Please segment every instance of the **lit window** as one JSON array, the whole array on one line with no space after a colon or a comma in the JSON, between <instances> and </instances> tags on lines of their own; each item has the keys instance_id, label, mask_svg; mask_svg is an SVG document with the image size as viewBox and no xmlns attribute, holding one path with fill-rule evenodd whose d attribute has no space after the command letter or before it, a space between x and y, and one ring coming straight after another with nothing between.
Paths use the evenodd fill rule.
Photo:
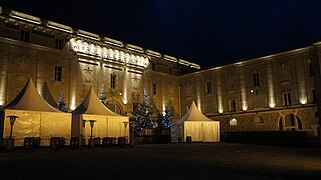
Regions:
<instances>
[{"instance_id":1,"label":"lit window","mask_svg":"<svg viewBox=\"0 0 321 180\"><path fill-rule=\"evenodd\" d=\"M54 80L60 82L62 81L62 66L58 65L56 65L55 68Z\"/></svg>"},{"instance_id":2,"label":"lit window","mask_svg":"<svg viewBox=\"0 0 321 180\"><path fill-rule=\"evenodd\" d=\"M20 33L20 41L26 42L30 42L30 31L21 30Z\"/></svg>"},{"instance_id":3,"label":"lit window","mask_svg":"<svg viewBox=\"0 0 321 180\"><path fill-rule=\"evenodd\" d=\"M157 88L155 83L153 83L153 95L156 95L157 93Z\"/></svg>"},{"instance_id":4,"label":"lit window","mask_svg":"<svg viewBox=\"0 0 321 180\"><path fill-rule=\"evenodd\" d=\"M55 39L55 49L59 49L62 50L63 48L63 40L61 39Z\"/></svg>"},{"instance_id":5,"label":"lit window","mask_svg":"<svg viewBox=\"0 0 321 180\"><path fill-rule=\"evenodd\" d=\"M110 74L110 87L111 89L115 89L116 85L116 75L114 74Z\"/></svg>"},{"instance_id":6,"label":"lit window","mask_svg":"<svg viewBox=\"0 0 321 180\"><path fill-rule=\"evenodd\" d=\"M291 93L285 93L283 94L283 98L284 104L285 106L293 104L291 102Z\"/></svg>"},{"instance_id":7,"label":"lit window","mask_svg":"<svg viewBox=\"0 0 321 180\"><path fill-rule=\"evenodd\" d=\"M230 120L229 123L231 126L236 126L237 124L237 120L234 118Z\"/></svg>"},{"instance_id":8,"label":"lit window","mask_svg":"<svg viewBox=\"0 0 321 180\"><path fill-rule=\"evenodd\" d=\"M208 94L211 94L212 92L212 86L210 81L209 80L206 84L206 91L207 89L206 93Z\"/></svg>"},{"instance_id":9,"label":"lit window","mask_svg":"<svg viewBox=\"0 0 321 180\"><path fill-rule=\"evenodd\" d=\"M260 86L259 75L260 74L256 71L254 71L253 76L253 86Z\"/></svg>"}]
</instances>

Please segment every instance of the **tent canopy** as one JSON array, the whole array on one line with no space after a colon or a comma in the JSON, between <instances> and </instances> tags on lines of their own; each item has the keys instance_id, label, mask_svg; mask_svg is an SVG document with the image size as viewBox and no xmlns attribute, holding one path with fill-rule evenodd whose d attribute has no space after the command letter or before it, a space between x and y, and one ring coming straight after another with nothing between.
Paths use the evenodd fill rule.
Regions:
<instances>
[{"instance_id":1,"label":"tent canopy","mask_svg":"<svg viewBox=\"0 0 321 180\"><path fill-rule=\"evenodd\" d=\"M208 118L200 112L195 104L195 102L193 101L190 108L189 109L180 120L172 124L181 124L185 121L213 121L212 119Z\"/></svg>"},{"instance_id":2,"label":"tent canopy","mask_svg":"<svg viewBox=\"0 0 321 180\"><path fill-rule=\"evenodd\" d=\"M87 96L84 100L72 113L75 114L94 114L99 115L116 116L121 116L117 114L108 109L108 108L101 103L96 94L92 86Z\"/></svg>"},{"instance_id":3,"label":"tent canopy","mask_svg":"<svg viewBox=\"0 0 321 180\"><path fill-rule=\"evenodd\" d=\"M66 138L70 138L71 132L71 114L61 112L50 105L43 99L37 91L31 78L30 78L18 96L0 110L0 133L2 139L8 137L11 131L10 127L11 128L8 116L18 116L13 129L12 135L15 139L15 146L22 146L24 137L41 137L41 145L50 145L50 137L61 136Z\"/></svg>"},{"instance_id":4,"label":"tent canopy","mask_svg":"<svg viewBox=\"0 0 321 180\"><path fill-rule=\"evenodd\" d=\"M181 119L177 122L172 124L171 131L171 142L178 142L183 136L183 140L184 142L187 136L188 136L192 137L192 141L211 142L219 142L220 140L220 129L219 122L208 118L200 112L193 101L190 108Z\"/></svg>"},{"instance_id":5,"label":"tent canopy","mask_svg":"<svg viewBox=\"0 0 321 180\"><path fill-rule=\"evenodd\" d=\"M129 135L129 127L127 127L129 122L129 118L124 116L119 115L113 112L106 107L102 103L97 96L93 88L91 88L87 96L84 100L72 113L72 136L79 137L84 137L88 140L90 136L90 127L83 122L83 120L87 120L91 119L96 121L93 128L93 136L98 137L119 137L123 136L128 137Z\"/></svg>"},{"instance_id":6,"label":"tent canopy","mask_svg":"<svg viewBox=\"0 0 321 180\"><path fill-rule=\"evenodd\" d=\"M31 78L30 77L28 81L18 96L9 103L2 108L3 109L19 110L36 111L55 112L61 112L47 103L40 95L37 91L33 82Z\"/></svg>"}]
</instances>

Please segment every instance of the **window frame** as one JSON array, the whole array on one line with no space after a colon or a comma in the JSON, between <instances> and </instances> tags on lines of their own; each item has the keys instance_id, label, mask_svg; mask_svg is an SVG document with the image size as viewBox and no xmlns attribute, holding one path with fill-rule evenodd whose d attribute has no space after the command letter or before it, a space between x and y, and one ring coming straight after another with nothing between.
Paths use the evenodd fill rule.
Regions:
<instances>
[{"instance_id":1,"label":"window frame","mask_svg":"<svg viewBox=\"0 0 321 180\"><path fill-rule=\"evenodd\" d=\"M212 82L211 81L207 81L206 84L206 94L212 94Z\"/></svg>"},{"instance_id":2,"label":"window frame","mask_svg":"<svg viewBox=\"0 0 321 180\"><path fill-rule=\"evenodd\" d=\"M22 29L20 29L19 34L19 39L20 41L29 43L31 38L31 34L30 31Z\"/></svg>"},{"instance_id":3,"label":"window frame","mask_svg":"<svg viewBox=\"0 0 321 180\"><path fill-rule=\"evenodd\" d=\"M110 74L110 88L114 90L116 89L116 76L118 75L114 74Z\"/></svg>"},{"instance_id":4,"label":"window frame","mask_svg":"<svg viewBox=\"0 0 321 180\"><path fill-rule=\"evenodd\" d=\"M62 82L62 66L60 65L55 65L54 72L54 81L57 82Z\"/></svg>"}]
</instances>

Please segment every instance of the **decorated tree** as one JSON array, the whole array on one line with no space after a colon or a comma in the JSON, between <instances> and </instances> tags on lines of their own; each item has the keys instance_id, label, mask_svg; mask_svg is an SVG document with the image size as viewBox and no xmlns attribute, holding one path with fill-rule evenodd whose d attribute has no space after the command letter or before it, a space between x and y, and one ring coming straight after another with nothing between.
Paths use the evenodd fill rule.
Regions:
<instances>
[{"instance_id":1,"label":"decorated tree","mask_svg":"<svg viewBox=\"0 0 321 180\"><path fill-rule=\"evenodd\" d=\"M63 112L67 112L66 103L65 105L64 99L61 91L60 94L58 98L58 103L57 104L58 110L62 111Z\"/></svg>"},{"instance_id":2,"label":"decorated tree","mask_svg":"<svg viewBox=\"0 0 321 180\"><path fill-rule=\"evenodd\" d=\"M171 126L171 119L172 115L170 113L167 104L165 107L165 113L162 117L162 119L160 119L159 124L163 129L169 129Z\"/></svg>"},{"instance_id":3,"label":"decorated tree","mask_svg":"<svg viewBox=\"0 0 321 180\"><path fill-rule=\"evenodd\" d=\"M135 123L135 130L139 132L140 132L147 128L153 128L154 123L153 123L152 119L152 115L153 105L152 105L146 89L144 89L144 95L142 100L137 105L137 106L132 113L133 116L130 119L131 122Z\"/></svg>"},{"instance_id":4,"label":"decorated tree","mask_svg":"<svg viewBox=\"0 0 321 180\"><path fill-rule=\"evenodd\" d=\"M99 97L98 97L101 102L106 106L107 106L106 97L105 96L104 85L103 83L100 91Z\"/></svg>"}]
</instances>

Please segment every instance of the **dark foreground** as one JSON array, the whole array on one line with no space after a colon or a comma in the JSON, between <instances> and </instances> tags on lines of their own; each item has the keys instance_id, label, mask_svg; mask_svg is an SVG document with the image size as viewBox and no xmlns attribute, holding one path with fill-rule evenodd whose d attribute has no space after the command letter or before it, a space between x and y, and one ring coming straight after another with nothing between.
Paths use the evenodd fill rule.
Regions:
<instances>
[{"instance_id":1,"label":"dark foreground","mask_svg":"<svg viewBox=\"0 0 321 180\"><path fill-rule=\"evenodd\" d=\"M26 151L17 149L13 152L0 152L0 180L11 179L90 179L179 179L261 179L321 179L321 147L297 148L222 143L198 144L168 144L138 145L134 147L125 147L121 148L117 147L107 148L97 147L92 149L86 148L72 149L66 148L53 151L49 149L39 149L30 151Z\"/></svg>"}]
</instances>

